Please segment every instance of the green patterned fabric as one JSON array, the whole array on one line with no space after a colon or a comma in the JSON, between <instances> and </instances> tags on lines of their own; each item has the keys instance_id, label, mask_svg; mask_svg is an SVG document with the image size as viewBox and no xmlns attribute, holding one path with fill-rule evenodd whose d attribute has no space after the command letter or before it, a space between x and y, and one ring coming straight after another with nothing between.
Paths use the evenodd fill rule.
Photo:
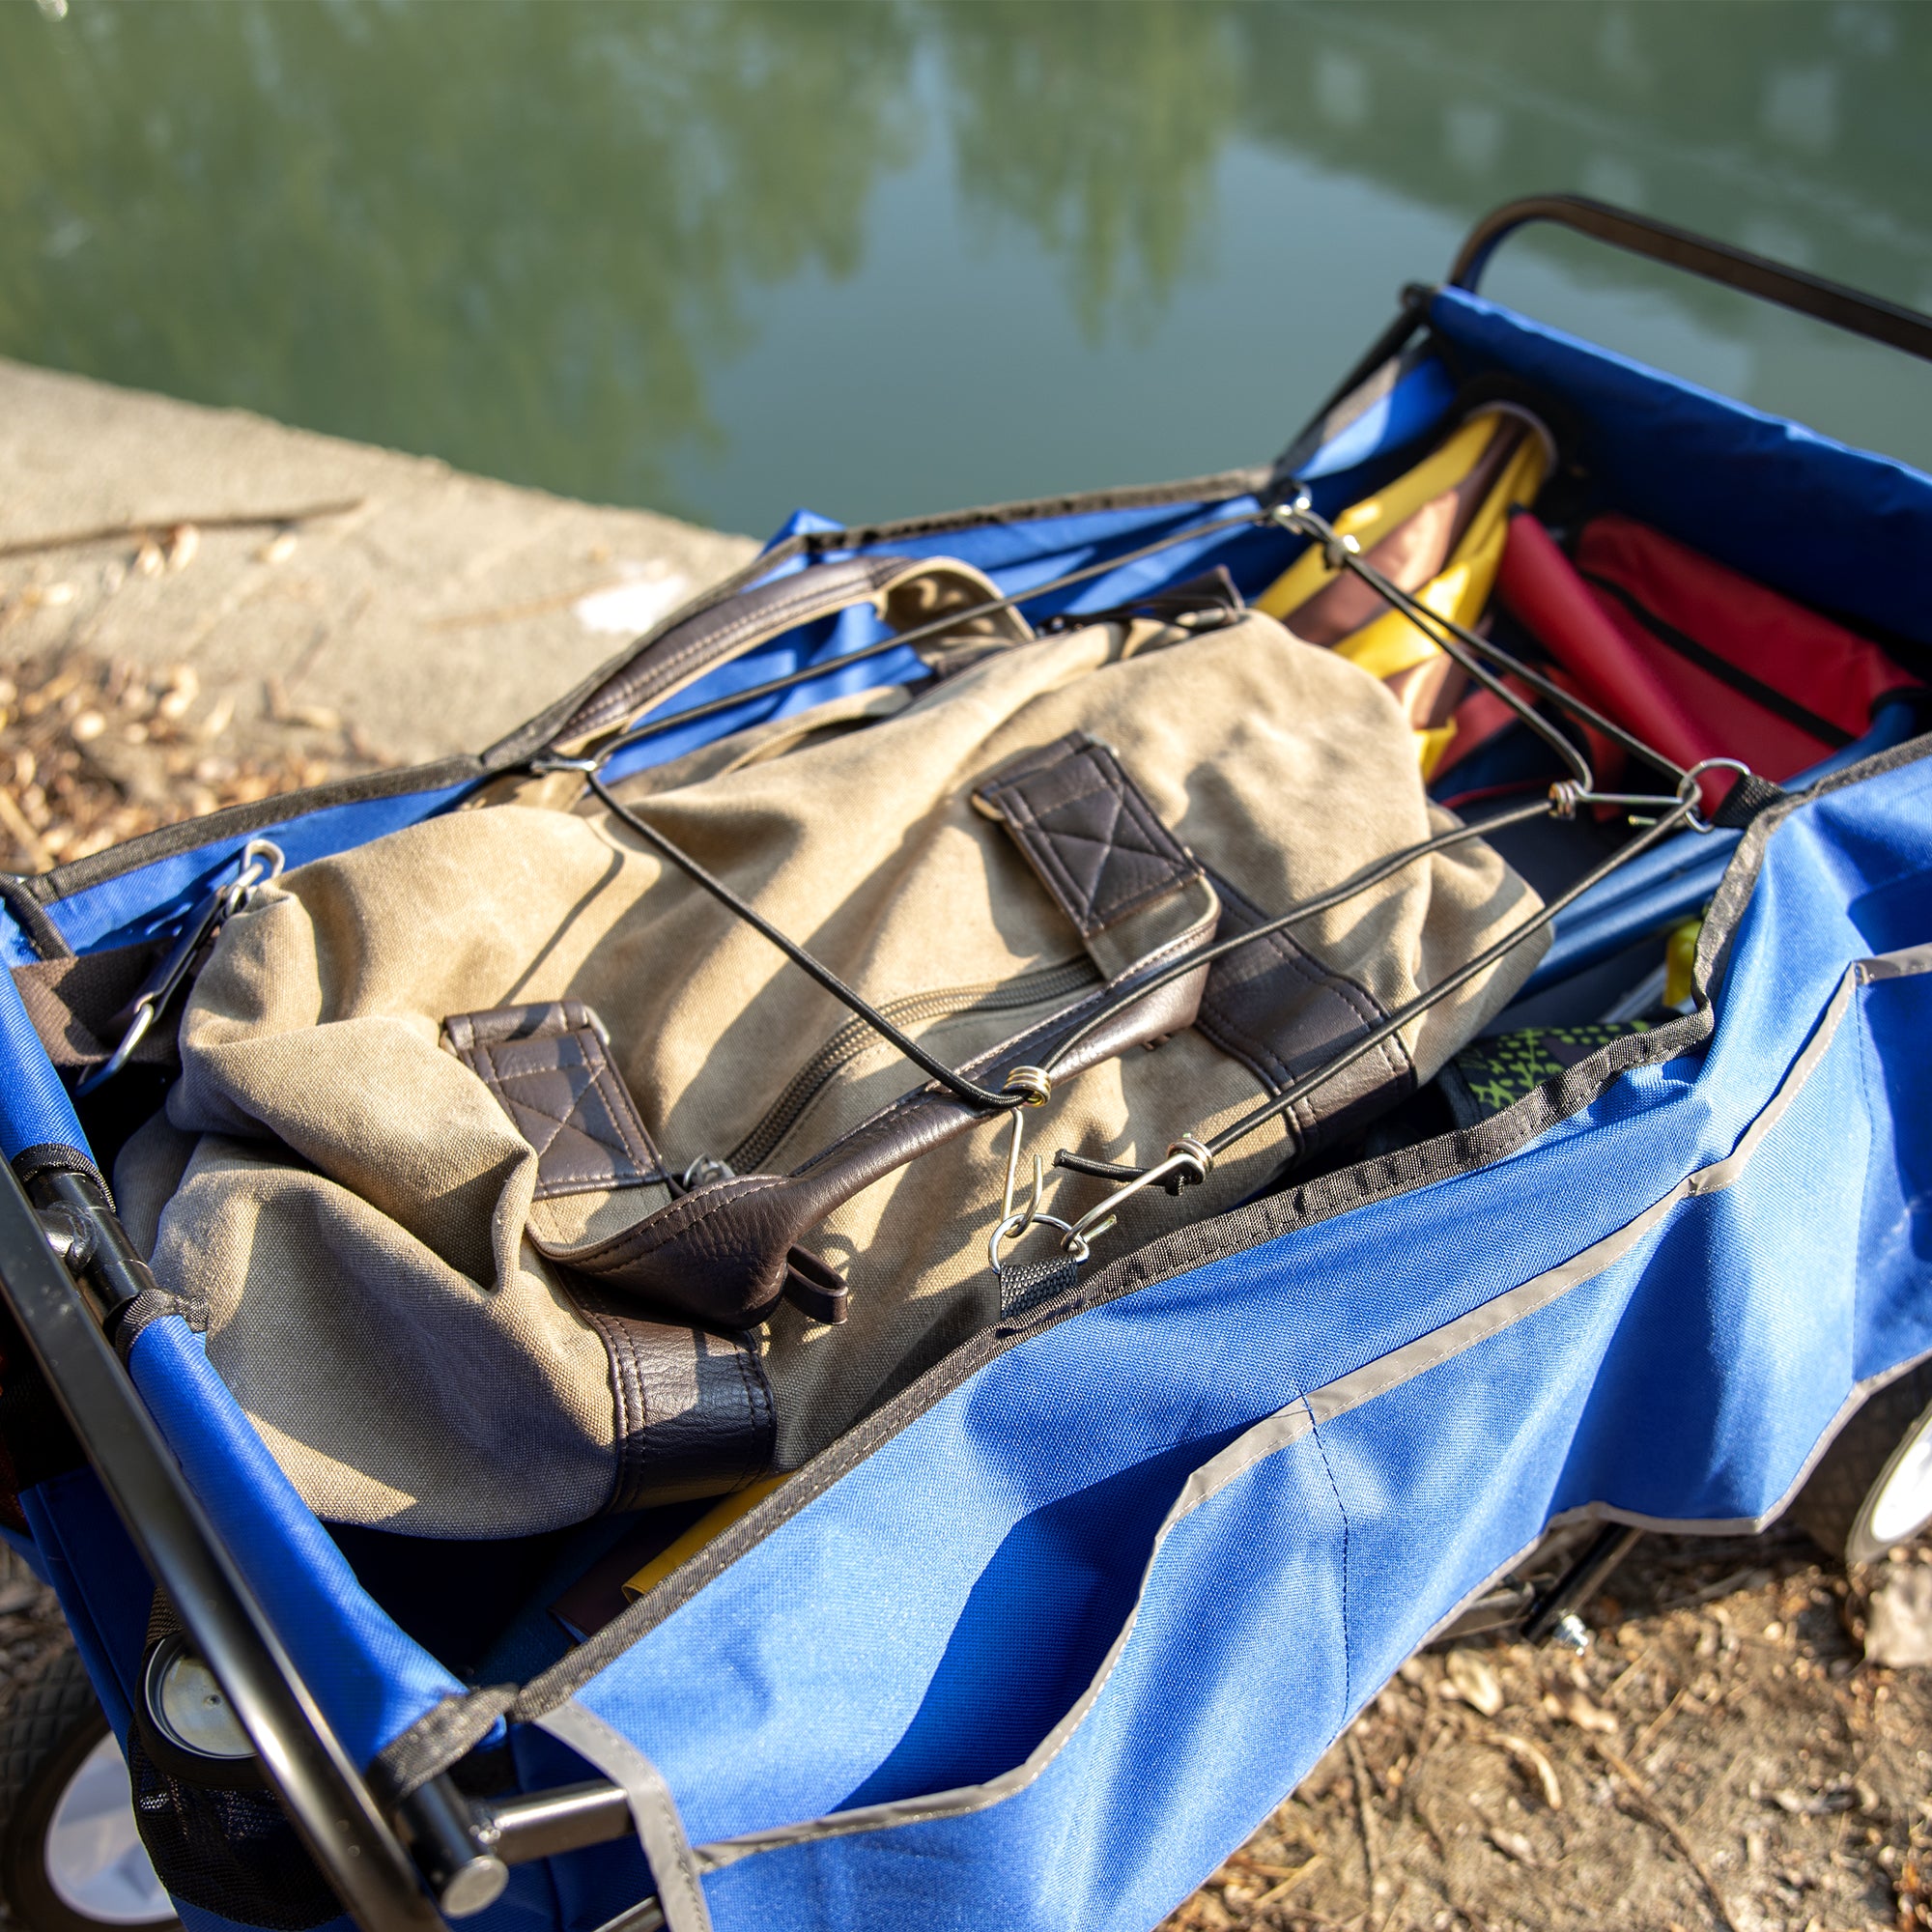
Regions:
<instances>
[{"instance_id":1,"label":"green patterned fabric","mask_svg":"<svg viewBox=\"0 0 1932 1932\"><path fill-rule=\"evenodd\" d=\"M1476 1040L1458 1053L1439 1078L1457 1124L1465 1127L1504 1110L1548 1080L1573 1067L1618 1037L1649 1030L1645 1021L1534 1028Z\"/></svg>"}]
</instances>

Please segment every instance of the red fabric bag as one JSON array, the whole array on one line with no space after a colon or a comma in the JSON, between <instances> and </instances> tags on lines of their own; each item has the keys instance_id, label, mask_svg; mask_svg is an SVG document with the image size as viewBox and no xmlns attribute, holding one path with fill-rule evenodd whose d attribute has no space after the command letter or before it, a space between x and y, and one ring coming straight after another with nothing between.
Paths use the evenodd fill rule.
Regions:
<instances>
[{"instance_id":1,"label":"red fabric bag","mask_svg":"<svg viewBox=\"0 0 1932 1932\"><path fill-rule=\"evenodd\" d=\"M1500 601L1556 661L1561 681L1681 766L1718 755L1738 758L1766 779L1787 780L1864 735L1886 697L1920 688L1918 681L1864 638L1630 518L1606 513L1582 526L1573 563L1534 517L1520 513L1513 520L1497 582ZM1458 733L1444 770L1494 730L1497 720L1458 710ZM1702 785L1704 810L1713 810L1733 781L1729 773L1713 773Z\"/></svg>"}]
</instances>

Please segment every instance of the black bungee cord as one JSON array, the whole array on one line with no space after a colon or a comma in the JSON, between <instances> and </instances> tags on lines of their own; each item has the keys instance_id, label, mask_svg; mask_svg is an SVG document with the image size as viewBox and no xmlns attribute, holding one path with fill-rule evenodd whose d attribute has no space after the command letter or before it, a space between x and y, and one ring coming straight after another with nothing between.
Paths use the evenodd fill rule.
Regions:
<instances>
[{"instance_id":1,"label":"black bungee cord","mask_svg":"<svg viewBox=\"0 0 1932 1932\"><path fill-rule=\"evenodd\" d=\"M1064 1249L1082 1262L1127 1196L1158 1183L1173 1192L1206 1179L1220 1154L1283 1114L1548 925L1586 891L1679 828L1711 829L1697 808L1696 781L1713 763L1743 770L1731 760L1710 760L1686 770L1504 648L1418 601L1363 557L1357 544L1314 511L1306 493L1292 500L1181 528L1137 549L915 627L843 655L683 711L644 720L587 756L540 753L528 765L533 772L575 770L612 816L773 945L840 1004L946 1091L989 1116L1013 1115L1016 1127L1009 1161L1009 1204L990 1247L1040 1221L1061 1230ZM1245 932L1207 945L1123 983L1059 1040L1042 1066L1014 1067L997 1092L947 1065L610 790L601 770L613 754L648 737L792 689L859 663L1116 570L1186 541L1268 522L1320 543L1332 569L1350 571L1531 728L1576 776L1552 785L1546 799L1427 838L1377 862L1336 887ZM1665 808L1639 837L1610 855L1527 920L1346 1049L1208 1140L1183 1133L1162 1160L1139 1168L1059 1152L1055 1165L1118 1184L1098 1206L1071 1225L1039 1212L1037 1168L1033 1206L1015 1211L1011 1197L1019 1151L1016 1109L1047 1099L1054 1071L1083 1040L1141 999L1234 952L1348 901L1419 860L1536 816L1573 817L1578 806L1598 803ZM1486 659L1678 783L1674 796L1600 793L1586 753L1489 668Z\"/></svg>"}]
</instances>

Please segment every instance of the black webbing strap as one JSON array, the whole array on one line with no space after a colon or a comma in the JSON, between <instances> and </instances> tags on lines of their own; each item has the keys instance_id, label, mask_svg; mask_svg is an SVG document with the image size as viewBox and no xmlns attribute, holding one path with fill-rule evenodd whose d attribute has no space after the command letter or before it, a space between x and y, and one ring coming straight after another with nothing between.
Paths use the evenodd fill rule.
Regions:
<instances>
[{"instance_id":1,"label":"black webbing strap","mask_svg":"<svg viewBox=\"0 0 1932 1932\"><path fill-rule=\"evenodd\" d=\"M1715 827L1724 830L1743 831L1761 813L1790 796L1783 787L1753 773L1741 774L1710 820Z\"/></svg>"}]
</instances>

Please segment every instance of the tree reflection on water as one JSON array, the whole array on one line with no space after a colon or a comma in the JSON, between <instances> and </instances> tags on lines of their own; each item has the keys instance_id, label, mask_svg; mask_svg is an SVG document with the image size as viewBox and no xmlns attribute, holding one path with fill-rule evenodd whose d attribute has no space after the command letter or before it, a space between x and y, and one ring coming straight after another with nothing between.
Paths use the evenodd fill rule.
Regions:
<instances>
[{"instance_id":1,"label":"tree reflection on water","mask_svg":"<svg viewBox=\"0 0 1932 1932\"><path fill-rule=\"evenodd\" d=\"M1144 340L1190 281L1236 291L1240 257L1269 238L1220 232L1217 172L1236 148L1293 156L1338 182L1366 183L1462 222L1507 194L1560 185L1625 202L1904 299L1932 302L1932 186L1921 99L1932 67L1932 10L1873 0L1827 9L1598 5L1262 5L1211 0L1050 6L1020 0L549 7L538 0L492 0L454 11L416 0L298 8L210 0L83 1L60 27L20 7L0 14L0 353L211 402L229 403L587 496L675 506L679 455L719 441L711 393L745 348L785 325L791 289L848 278L866 259L878 188L944 148L969 238L1025 237L1050 261L1063 299L1088 343ZM1685 284L1661 297L1719 332L1741 326L1721 296ZM1577 253L1569 272L1609 279L1626 270ZM1389 284L1439 263L1391 260ZM867 355L861 315L848 353Z\"/></svg>"}]
</instances>

